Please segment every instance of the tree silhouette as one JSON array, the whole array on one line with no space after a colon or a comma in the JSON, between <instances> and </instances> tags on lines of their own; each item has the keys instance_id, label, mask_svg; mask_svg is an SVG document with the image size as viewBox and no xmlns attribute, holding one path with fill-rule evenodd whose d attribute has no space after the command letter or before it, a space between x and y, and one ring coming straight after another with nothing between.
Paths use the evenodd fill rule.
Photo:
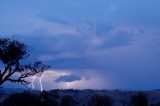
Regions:
<instances>
[{"instance_id":1,"label":"tree silhouette","mask_svg":"<svg viewBox=\"0 0 160 106\"><path fill-rule=\"evenodd\" d=\"M1 106L41 106L41 102L39 97L35 95L30 93L31 92L23 92L21 93L16 93L9 96L4 100L2 104L4 104Z\"/></svg>"},{"instance_id":2,"label":"tree silhouette","mask_svg":"<svg viewBox=\"0 0 160 106\"><path fill-rule=\"evenodd\" d=\"M27 64L24 60L30 56L28 48L29 47L25 44L16 40L13 40L5 38L1 38L0 41L0 62L1 60L0 66L2 66L2 68L0 68L0 86L6 82L7 81L9 81L15 83L20 83L25 85L31 83L25 79L36 74L44 71L48 69L49 67L43 64L42 63L41 61L37 61L32 63Z\"/></svg>"},{"instance_id":3,"label":"tree silhouette","mask_svg":"<svg viewBox=\"0 0 160 106\"><path fill-rule=\"evenodd\" d=\"M59 106L76 106L76 102L72 96L68 95L64 95L62 99L61 100L61 105Z\"/></svg>"},{"instance_id":4,"label":"tree silhouette","mask_svg":"<svg viewBox=\"0 0 160 106\"><path fill-rule=\"evenodd\" d=\"M138 92L137 94L132 96L131 98L131 102L132 106L148 106L148 102L147 95L146 94L142 92Z\"/></svg>"},{"instance_id":5,"label":"tree silhouette","mask_svg":"<svg viewBox=\"0 0 160 106\"><path fill-rule=\"evenodd\" d=\"M59 106L59 103L57 98L56 98L52 95L51 94L51 93L46 91L42 91L40 95L41 99L41 105L44 106Z\"/></svg>"},{"instance_id":6,"label":"tree silhouette","mask_svg":"<svg viewBox=\"0 0 160 106\"><path fill-rule=\"evenodd\" d=\"M104 95L102 95L96 94L92 96L91 100L92 104L91 102L92 106L112 106L113 104L113 102L112 98L108 97L110 96Z\"/></svg>"}]
</instances>

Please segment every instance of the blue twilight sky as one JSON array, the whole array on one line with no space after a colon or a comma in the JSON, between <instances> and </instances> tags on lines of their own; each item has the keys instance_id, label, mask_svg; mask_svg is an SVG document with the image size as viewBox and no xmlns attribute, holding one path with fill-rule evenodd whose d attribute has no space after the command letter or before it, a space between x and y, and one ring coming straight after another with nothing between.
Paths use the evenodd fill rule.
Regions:
<instances>
[{"instance_id":1,"label":"blue twilight sky","mask_svg":"<svg viewBox=\"0 0 160 106\"><path fill-rule=\"evenodd\" d=\"M100 89L153 89L160 88L159 78L160 74L160 0L0 0L0 36L14 38L24 42L32 48L32 58L37 58L50 65L54 68L49 70L43 81L44 89L63 88L76 88L83 89L87 88ZM38 78L34 83L38 87ZM11 87L10 83L4 86Z\"/></svg>"}]
</instances>

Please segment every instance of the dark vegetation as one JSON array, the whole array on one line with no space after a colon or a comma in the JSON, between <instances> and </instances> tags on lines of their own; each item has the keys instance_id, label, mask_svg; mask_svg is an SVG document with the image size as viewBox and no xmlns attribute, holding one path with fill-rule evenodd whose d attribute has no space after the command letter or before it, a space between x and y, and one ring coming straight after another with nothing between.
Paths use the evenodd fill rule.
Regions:
<instances>
[{"instance_id":1,"label":"dark vegetation","mask_svg":"<svg viewBox=\"0 0 160 106\"><path fill-rule=\"evenodd\" d=\"M141 92L137 93L137 94L132 96L131 99L131 104L134 106L148 106L148 104L147 95L145 93Z\"/></svg>"},{"instance_id":2,"label":"dark vegetation","mask_svg":"<svg viewBox=\"0 0 160 106\"><path fill-rule=\"evenodd\" d=\"M106 91L101 91L105 93L100 93L99 90L98 91L95 91L95 90L87 90L87 91L83 90L52 90L52 91L43 91L43 92L39 92L39 91L25 91L25 92L21 92L21 93L14 93L14 94L12 94L7 97L2 101L2 103L0 104L0 106L160 106L159 102L160 103L160 99L158 99L158 101L156 103L152 103L150 102L148 94L144 92L132 92L132 93L129 92L127 95L129 95L129 96L127 96L125 95L124 91L123 94L121 93L122 94L121 96L119 96L120 92L119 91L114 91L114 92L107 91L107 94ZM114 95L114 92L116 92L119 93L119 94ZM122 95L125 95L126 96L126 98L123 98L123 96ZM86 92L88 93L87 95Z\"/></svg>"},{"instance_id":3,"label":"dark vegetation","mask_svg":"<svg viewBox=\"0 0 160 106\"><path fill-rule=\"evenodd\" d=\"M91 101L91 105L94 106L112 106L113 102L112 98L108 97L110 96L102 95L100 95L96 94L98 95L93 95Z\"/></svg>"}]
</instances>

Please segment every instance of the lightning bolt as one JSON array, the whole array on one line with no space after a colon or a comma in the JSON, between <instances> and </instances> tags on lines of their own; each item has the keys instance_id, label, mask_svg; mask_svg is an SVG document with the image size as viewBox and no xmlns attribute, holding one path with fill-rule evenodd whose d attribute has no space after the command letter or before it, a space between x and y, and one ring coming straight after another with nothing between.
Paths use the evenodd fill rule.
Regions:
<instances>
[{"instance_id":1,"label":"lightning bolt","mask_svg":"<svg viewBox=\"0 0 160 106\"><path fill-rule=\"evenodd\" d=\"M36 76L31 77L33 78L31 85L33 90L35 88L34 83Z\"/></svg>"},{"instance_id":2,"label":"lightning bolt","mask_svg":"<svg viewBox=\"0 0 160 106\"><path fill-rule=\"evenodd\" d=\"M45 75L46 74L50 73L51 74L56 74L53 72L45 71L46 72L43 72L42 76L39 78L40 86L41 93L44 89L43 88L43 85L42 80Z\"/></svg>"},{"instance_id":3,"label":"lightning bolt","mask_svg":"<svg viewBox=\"0 0 160 106\"><path fill-rule=\"evenodd\" d=\"M41 93L44 89L43 86L43 80L45 75L48 74L53 74L55 77L61 75L66 75L66 73L58 74L57 74L54 72L49 71L45 71L40 75L36 75L32 77L32 81L30 82L33 82L29 85L33 88L31 89L35 89L35 82L34 84L35 80L39 80L38 83L39 81L40 89Z\"/></svg>"},{"instance_id":4,"label":"lightning bolt","mask_svg":"<svg viewBox=\"0 0 160 106\"><path fill-rule=\"evenodd\" d=\"M32 77L32 80L30 85L33 90L35 87L34 83L36 78L38 78L40 85L40 90L43 91L43 87L42 80L44 76L46 73L47 72L43 72L43 73L40 77L36 76L36 75Z\"/></svg>"},{"instance_id":5,"label":"lightning bolt","mask_svg":"<svg viewBox=\"0 0 160 106\"><path fill-rule=\"evenodd\" d=\"M29 87L30 85L33 90L35 87L34 83L36 78L38 77L34 76L32 78L31 85L30 83Z\"/></svg>"},{"instance_id":6,"label":"lightning bolt","mask_svg":"<svg viewBox=\"0 0 160 106\"><path fill-rule=\"evenodd\" d=\"M43 87L42 80L44 76L46 73L47 72L43 72L42 76L39 78L40 86L41 93L43 91Z\"/></svg>"}]
</instances>

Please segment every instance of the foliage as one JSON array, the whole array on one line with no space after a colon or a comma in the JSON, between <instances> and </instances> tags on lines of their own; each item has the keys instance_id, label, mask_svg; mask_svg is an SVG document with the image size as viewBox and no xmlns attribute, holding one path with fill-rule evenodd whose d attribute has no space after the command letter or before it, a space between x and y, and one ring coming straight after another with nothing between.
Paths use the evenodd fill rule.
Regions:
<instances>
[{"instance_id":1,"label":"foliage","mask_svg":"<svg viewBox=\"0 0 160 106\"><path fill-rule=\"evenodd\" d=\"M59 106L59 104L58 100L51 95L49 95L51 94L46 91L42 91L40 96L41 98L41 102L42 106L44 105L45 106Z\"/></svg>"},{"instance_id":2,"label":"foliage","mask_svg":"<svg viewBox=\"0 0 160 106\"><path fill-rule=\"evenodd\" d=\"M69 95L65 95L61 100L61 105L59 106L75 106L76 104L76 102L73 97Z\"/></svg>"},{"instance_id":3,"label":"foliage","mask_svg":"<svg viewBox=\"0 0 160 106\"><path fill-rule=\"evenodd\" d=\"M23 92L25 93L18 93L11 95L3 101L3 106L36 106L40 105L39 99L34 95L28 92Z\"/></svg>"},{"instance_id":4,"label":"foliage","mask_svg":"<svg viewBox=\"0 0 160 106\"><path fill-rule=\"evenodd\" d=\"M131 98L131 102L132 106L148 106L147 94L146 96L146 94L142 92L138 92L137 94L132 96Z\"/></svg>"},{"instance_id":5,"label":"foliage","mask_svg":"<svg viewBox=\"0 0 160 106\"><path fill-rule=\"evenodd\" d=\"M109 96L103 95L99 95L97 94L92 96L92 101L91 99L92 103L91 102L92 106L112 106L113 102L113 101Z\"/></svg>"},{"instance_id":6,"label":"foliage","mask_svg":"<svg viewBox=\"0 0 160 106\"><path fill-rule=\"evenodd\" d=\"M2 66L4 67L0 68L0 86L7 81L13 82L14 83L29 84L30 82L25 79L36 74L44 71L48 69L50 67L45 65L40 61L38 61L31 63L26 63L25 59L29 57L30 56L28 48L29 47L25 44L16 40L13 40L5 38L1 38L0 41L0 60L2 63L1 67ZM14 76L17 76L15 79Z\"/></svg>"},{"instance_id":7,"label":"foliage","mask_svg":"<svg viewBox=\"0 0 160 106\"><path fill-rule=\"evenodd\" d=\"M51 97L50 96L48 92L44 91L39 94L41 95L36 94L38 95L28 92L16 93L11 95L3 101L2 106L59 106L59 104L58 100Z\"/></svg>"}]
</instances>

